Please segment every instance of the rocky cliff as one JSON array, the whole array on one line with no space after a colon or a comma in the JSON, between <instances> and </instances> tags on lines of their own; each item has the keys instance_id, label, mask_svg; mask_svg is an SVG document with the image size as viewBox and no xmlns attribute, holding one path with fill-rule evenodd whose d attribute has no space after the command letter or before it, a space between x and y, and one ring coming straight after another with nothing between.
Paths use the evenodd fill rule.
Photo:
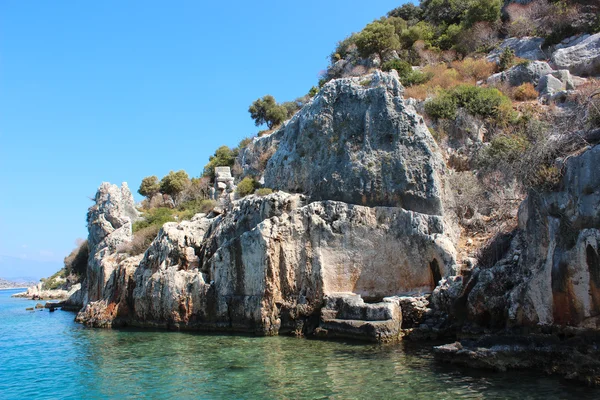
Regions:
<instances>
[{"instance_id":1,"label":"rocky cliff","mask_svg":"<svg viewBox=\"0 0 600 400\"><path fill-rule=\"evenodd\" d=\"M131 239L131 219L136 218L127 188L103 184L88 215L90 252L86 306L78 316L79 321L95 326L139 325L191 329L228 330L272 334L283 332L318 333L327 336L352 336L375 340L396 340L400 332L401 315L398 296L431 292L442 277L454 274L456 233L452 219L445 214L442 204L451 200L445 189L445 167L435 144L421 118L401 99L402 88L395 73L375 73L367 86L353 79L341 79L328 84L312 103L295 116L277 136L281 141L264 174L267 185L309 194L289 194L281 191L265 197L252 196L236 201L221 214L197 215L190 221L166 224L143 256L127 257L118 251L119 245ZM382 198L376 193L390 193Z\"/></svg>"},{"instance_id":2,"label":"rocky cliff","mask_svg":"<svg viewBox=\"0 0 600 400\"><path fill-rule=\"evenodd\" d=\"M314 200L338 200L353 204L399 207L425 214L443 215L443 207L449 205L450 197L445 193L444 180L445 168L442 157L421 116L402 97L403 89L395 70L390 73L375 72L362 77L335 79L326 84L312 102L303 108L282 130L280 142L275 153L268 162L265 173L265 185L274 189L304 193Z\"/></svg>"}]
</instances>

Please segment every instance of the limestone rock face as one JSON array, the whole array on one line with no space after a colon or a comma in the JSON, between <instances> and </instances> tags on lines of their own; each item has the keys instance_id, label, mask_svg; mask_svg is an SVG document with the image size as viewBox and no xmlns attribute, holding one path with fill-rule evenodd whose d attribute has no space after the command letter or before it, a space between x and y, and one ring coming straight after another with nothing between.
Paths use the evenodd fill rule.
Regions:
<instances>
[{"instance_id":1,"label":"limestone rock face","mask_svg":"<svg viewBox=\"0 0 600 400\"><path fill-rule=\"evenodd\" d=\"M236 160L236 165L239 166L242 171L240 179L246 176L251 176L262 177L268 161L275 152L277 148L285 130L284 126L271 134L254 138L253 141L240 151ZM260 179L264 184L264 179Z\"/></svg>"},{"instance_id":2,"label":"limestone rock face","mask_svg":"<svg viewBox=\"0 0 600 400\"><path fill-rule=\"evenodd\" d=\"M102 297L102 291L114 267L111 261L104 257L112 254L123 244L131 241L133 237L132 230L132 223L139 218L139 214L134 205L133 197L126 183L123 183L121 187L105 182L99 188L95 197L95 204L89 209L87 217L88 227L88 238L89 254L87 276L87 282L83 284L87 289L84 295L84 303L97 300Z\"/></svg>"},{"instance_id":3,"label":"limestone rock face","mask_svg":"<svg viewBox=\"0 0 600 400\"><path fill-rule=\"evenodd\" d=\"M372 206L393 206L428 214L443 215L445 167L435 142L422 119L402 98L403 88L398 79L397 72L378 72L358 78L346 78L333 80L326 84L310 104L306 106L286 125L277 150L268 162L265 174L265 186L286 191L307 193L311 200L338 200L348 203Z\"/></svg>"},{"instance_id":4,"label":"limestone rock face","mask_svg":"<svg viewBox=\"0 0 600 400\"><path fill-rule=\"evenodd\" d=\"M515 52L515 56L526 59L536 61L541 60L545 60L548 58L542 49L542 46L544 42L544 38L536 37L524 37L520 38L510 38L506 39L493 51L487 56L488 60L492 62L499 62L499 57L503 50L508 47Z\"/></svg>"},{"instance_id":5,"label":"limestone rock face","mask_svg":"<svg viewBox=\"0 0 600 400\"><path fill-rule=\"evenodd\" d=\"M552 62L557 69L566 69L576 75L587 76L600 74L600 33L592 35L588 35L579 39L572 45L556 50L552 55Z\"/></svg>"},{"instance_id":6,"label":"limestone rock face","mask_svg":"<svg viewBox=\"0 0 600 400\"><path fill-rule=\"evenodd\" d=\"M418 213L398 208L357 206L334 201L323 201L306 204L306 196L277 192L265 197L251 196L234 202L230 210L211 219L199 214L192 221L166 224L143 257L122 259L108 280L103 298L88 305L78 316L78 320L94 326L138 325L192 329L225 330L271 334L288 331L313 332L316 327L307 322L321 311L325 296L347 293L378 301L397 294L430 292L441 278L453 273L454 248L450 229L442 217ZM390 340L396 335L399 321L395 316L378 331L381 335L366 334L366 340ZM374 332L358 319L357 332ZM108 256L107 259L117 260L119 256Z\"/></svg>"},{"instance_id":7,"label":"limestone rock face","mask_svg":"<svg viewBox=\"0 0 600 400\"><path fill-rule=\"evenodd\" d=\"M531 83L535 86L537 86L540 79L544 76L553 72L552 69L548 63L541 61L534 61L526 64L522 64L514 66L507 70L490 76L487 80L488 85L496 85L502 83L507 83L511 86L518 86L524 83Z\"/></svg>"},{"instance_id":8,"label":"limestone rock face","mask_svg":"<svg viewBox=\"0 0 600 400\"><path fill-rule=\"evenodd\" d=\"M521 206L519 213L519 231L504 258L493 267L479 271L474 286L468 295L468 307L469 319L482 324L491 324L497 326L563 325L600 328L600 146L596 146L579 155L571 157L565 162L565 172L558 190L550 192L531 193Z\"/></svg>"}]
</instances>

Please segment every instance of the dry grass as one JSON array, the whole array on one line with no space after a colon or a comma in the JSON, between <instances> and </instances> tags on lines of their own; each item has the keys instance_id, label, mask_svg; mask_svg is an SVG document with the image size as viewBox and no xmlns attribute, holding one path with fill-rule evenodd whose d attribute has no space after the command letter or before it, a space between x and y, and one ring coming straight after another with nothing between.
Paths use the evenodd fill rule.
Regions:
<instances>
[{"instance_id":1,"label":"dry grass","mask_svg":"<svg viewBox=\"0 0 600 400\"><path fill-rule=\"evenodd\" d=\"M461 77L466 80L477 81L486 79L496 71L496 64L490 62L483 58L477 59L469 57L461 61L455 61L451 63L452 68L456 70Z\"/></svg>"},{"instance_id":2,"label":"dry grass","mask_svg":"<svg viewBox=\"0 0 600 400\"><path fill-rule=\"evenodd\" d=\"M423 73L431 75L432 77L429 81L423 84L410 87L405 89L405 97L410 97L421 100L425 100L428 96L433 95L440 89L449 89L457 86L461 84L475 84L475 80L462 77L461 75L456 69L450 68L445 64L430 65L423 68Z\"/></svg>"},{"instance_id":3,"label":"dry grass","mask_svg":"<svg viewBox=\"0 0 600 400\"><path fill-rule=\"evenodd\" d=\"M134 236L132 241L121 246L118 251L122 253L126 253L132 256L144 253L149 246L156 237L161 227L156 225L154 225L139 230L134 233Z\"/></svg>"},{"instance_id":4,"label":"dry grass","mask_svg":"<svg viewBox=\"0 0 600 400\"><path fill-rule=\"evenodd\" d=\"M538 98L538 93L532 83L525 83L513 89L512 90L512 98L517 101L523 101L534 100Z\"/></svg>"}]
</instances>

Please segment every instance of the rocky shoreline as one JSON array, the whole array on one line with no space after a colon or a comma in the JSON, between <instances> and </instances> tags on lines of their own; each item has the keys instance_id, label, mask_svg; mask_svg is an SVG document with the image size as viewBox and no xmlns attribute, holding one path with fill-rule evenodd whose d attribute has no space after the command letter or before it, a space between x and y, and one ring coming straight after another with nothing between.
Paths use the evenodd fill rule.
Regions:
<instances>
[{"instance_id":1,"label":"rocky shoreline","mask_svg":"<svg viewBox=\"0 0 600 400\"><path fill-rule=\"evenodd\" d=\"M378 342L396 342L402 340L461 340L435 349L438 359L488 369L535 368L592 384L599 384L600 369L596 363L600 314L600 210L600 146L590 146L562 161L563 177L553 189L531 192L519 208L518 225L509 235L492 265L458 261L459 231L451 209L454 199L447 183L448 172L435 141L414 107L402 97L403 90L396 73L374 72L368 82L360 78L332 79L310 103L273 134L278 143L264 173L265 184L276 190L273 194L237 199L226 191L218 191L221 205L208 214L198 214L189 221L166 223L143 254L129 255L121 249L133 240L132 225L139 217L128 187L102 183L88 212L89 256L85 282L69 296L70 305L82 307L75 320L92 327L116 328L125 326L252 333L260 335L288 334L324 338L349 338ZM250 146L268 151L273 140L266 136Z\"/></svg>"}]
</instances>

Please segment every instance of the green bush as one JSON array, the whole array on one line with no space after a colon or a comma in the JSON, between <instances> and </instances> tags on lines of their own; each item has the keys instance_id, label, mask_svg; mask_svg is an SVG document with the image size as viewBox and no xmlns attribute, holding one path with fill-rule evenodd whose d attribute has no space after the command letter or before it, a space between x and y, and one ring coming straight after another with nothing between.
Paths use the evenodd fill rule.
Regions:
<instances>
[{"instance_id":1,"label":"green bush","mask_svg":"<svg viewBox=\"0 0 600 400\"><path fill-rule=\"evenodd\" d=\"M399 59L396 59L385 62L382 66L382 70L386 71L395 70L397 71L401 82L404 86L411 86L426 83L430 78L431 80L432 75L417 70L413 70L412 66L407 62Z\"/></svg>"},{"instance_id":2,"label":"green bush","mask_svg":"<svg viewBox=\"0 0 600 400\"><path fill-rule=\"evenodd\" d=\"M319 87L313 86L312 86L308 93L309 98L310 97L314 97L319 91Z\"/></svg>"},{"instance_id":3,"label":"green bush","mask_svg":"<svg viewBox=\"0 0 600 400\"><path fill-rule=\"evenodd\" d=\"M132 228L134 233L142 229L146 228L150 226L156 226L161 227L167 222L175 222L175 210L165 207L160 207L148 210L145 214L143 220L137 221L133 224Z\"/></svg>"},{"instance_id":4,"label":"green bush","mask_svg":"<svg viewBox=\"0 0 600 400\"><path fill-rule=\"evenodd\" d=\"M466 109L470 114L486 118L495 118L499 116L502 105L511 105L510 99L501 93L498 89L492 88L485 88L469 85L460 85L452 90L452 94L456 101L458 106Z\"/></svg>"},{"instance_id":5,"label":"green bush","mask_svg":"<svg viewBox=\"0 0 600 400\"><path fill-rule=\"evenodd\" d=\"M64 267L67 275L72 274L82 277L86 276L87 268L87 263L89 255L88 241L86 239L64 259Z\"/></svg>"},{"instance_id":6,"label":"green bush","mask_svg":"<svg viewBox=\"0 0 600 400\"><path fill-rule=\"evenodd\" d=\"M227 146L221 146L215 151L214 155L209 157L209 161L204 167L203 176L208 177L212 179L214 176L215 167L226 166L232 167L234 164L239 151L238 149L231 149Z\"/></svg>"},{"instance_id":7,"label":"green bush","mask_svg":"<svg viewBox=\"0 0 600 400\"><path fill-rule=\"evenodd\" d=\"M150 199L153 195L157 194L160 190L160 184L157 176L150 176L143 178L138 191L139 194Z\"/></svg>"},{"instance_id":8,"label":"green bush","mask_svg":"<svg viewBox=\"0 0 600 400\"><path fill-rule=\"evenodd\" d=\"M273 193L273 190L269 188L258 188L254 193L255 195L260 196L265 196Z\"/></svg>"},{"instance_id":9,"label":"green bush","mask_svg":"<svg viewBox=\"0 0 600 400\"><path fill-rule=\"evenodd\" d=\"M473 26L476 22L494 22L500 19L502 4L504 3L500 0L477 0L471 2L465 13L465 16L463 21L466 26L469 27Z\"/></svg>"},{"instance_id":10,"label":"green bush","mask_svg":"<svg viewBox=\"0 0 600 400\"><path fill-rule=\"evenodd\" d=\"M503 50L500 54L499 59L499 68L503 71L509 68L514 64L515 54L514 50L507 46Z\"/></svg>"},{"instance_id":11,"label":"green bush","mask_svg":"<svg viewBox=\"0 0 600 400\"><path fill-rule=\"evenodd\" d=\"M203 213L207 214L216 206L216 202L212 200L202 199L204 200L197 199L190 201L181 204L178 208L177 216L179 221L192 219L191 218L195 215L199 213Z\"/></svg>"},{"instance_id":12,"label":"green bush","mask_svg":"<svg viewBox=\"0 0 600 400\"><path fill-rule=\"evenodd\" d=\"M457 109L457 104L455 98L448 92L444 92L432 99L426 102L424 107L427 114L431 117L435 119L454 119L456 115Z\"/></svg>"},{"instance_id":13,"label":"green bush","mask_svg":"<svg viewBox=\"0 0 600 400\"><path fill-rule=\"evenodd\" d=\"M240 198L241 198L253 193L259 187L259 183L254 179L249 177L245 177L237 186L237 187L236 191Z\"/></svg>"},{"instance_id":14,"label":"green bush","mask_svg":"<svg viewBox=\"0 0 600 400\"><path fill-rule=\"evenodd\" d=\"M368 24L361 32L356 35L355 43L361 57L366 58L373 54L381 55L388 51L393 50L398 48L400 44L398 36L395 32L395 27L393 25L376 21L375 22Z\"/></svg>"},{"instance_id":15,"label":"green bush","mask_svg":"<svg viewBox=\"0 0 600 400\"><path fill-rule=\"evenodd\" d=\"M482 152L479 157L478 163L483 167L491 168L495 168L499 165L508 164L513 164L520 160L531 143L525 137L519 134L511 134L509 135L501 135L494 138L490 143Z\"/></svg>"},{"instance_id":16,"label":"green bush","mask_svg":"<svg viewBox=\"0 0 600 400\"><path fill-rule=\"evenodd\" d=\"M382 70L385 71L396 70L400 77L404 76L412 72L412 66L408 62L401 60L397 59L393 59L386 62L382 64Z\"/></svg>"}]
</instances>

